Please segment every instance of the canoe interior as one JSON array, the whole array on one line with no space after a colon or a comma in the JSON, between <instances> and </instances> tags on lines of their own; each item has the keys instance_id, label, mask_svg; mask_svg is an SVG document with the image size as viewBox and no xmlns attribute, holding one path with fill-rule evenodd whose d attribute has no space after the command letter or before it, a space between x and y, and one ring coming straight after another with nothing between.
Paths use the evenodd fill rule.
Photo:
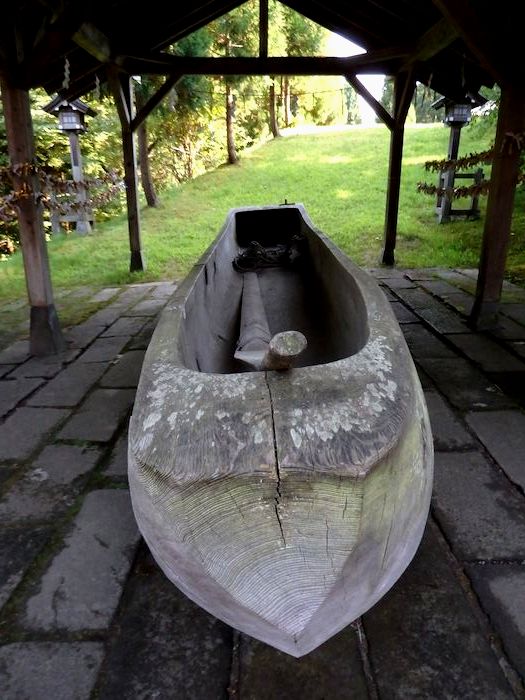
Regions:
<instances>
[{"instance_id":1,"label":"canoe interior","mask_svg":"<svg viewBox=\"0 0 525 700\"><path fill-rule=\"evenodd\" d=\"M307 225L298 209L289 207L238 211L234 213L222 234L201 265L186 302L179 337L181 355L187 368L207 373L233 373L249 371L234 355L239 337L243 283L243 273L234 269L233 262L239 252L246 251L254 241L271 251L277 246L292 245L299 253L292 264L257 269L262 298L271 334L291 330L301 331L308 339L308 347L297 363L297 367L327 363L353 355L365 345L369 333L366 308L358 286L320 236Z\"/></svg>"}]
</instances>

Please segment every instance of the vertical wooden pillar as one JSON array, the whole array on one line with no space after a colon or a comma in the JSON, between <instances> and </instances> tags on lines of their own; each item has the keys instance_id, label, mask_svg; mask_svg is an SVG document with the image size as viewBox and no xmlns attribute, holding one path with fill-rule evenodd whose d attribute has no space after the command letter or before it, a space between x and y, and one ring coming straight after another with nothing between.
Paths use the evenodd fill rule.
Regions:
<instances>
[{"instance_id":1,"label":"vertical wooden pillar","mask_svg":"<svg viewBox=\"0 0 525 700\"><path fill-rule=\"evenodd\" d=\"M130 249L130 271L143 271L146 267L141 244L140 217L138 199L138 185L136 151L131 123L133 116L133 106L131 80L129 76L120 74L111 68L108 72L108 81L110 85L120 119L123 149L124 177L126 192Z\"/></svg>"},{"instance_id":2,"label":"vertical wooden pillar","mask_svg":"<svg viewBox=\"0 0 525 700\"><path fill-rule=\"evenodd\" d=\"M515 192L520 164L520 150L517 143L513 138L513 134L522 134L525 129L525 90L515 85L504 85L502 89L499 109L493 161L481 253L475 302L470 317L470 325L480 329L493 327L497 324L497 320L510 234Z\"/></svg>"},{"instance_id":3,"label":"vertical wooden pillar","mask_svg":"<svg viewBox=\"0 0 525 700\"><path fill-rule=\"evenodd\" d=\"M384 234L384 247L381 261L385 265L392 266L395 262L394 252L396 244L401 176L404 135L404 124L397 124L397 122L391 132L389 163L388 182L387 189Z\"/></svg>"},{"instance_id":4,"label":"vertical wooden pillar","mask_svg":"<svg viewBox=\"0 0 525 700\"><path fill-rule=\"evenodd\" d=\"M51 278L43 225L42 208L39 202L40 185L37 176L33 173L21 171L13 176L13 186L16 191L26 191L28 196L21 198L18 204L18 217L21 245L30 310L30 351L32 355L40 356L56 353L64 349L65 345L53 301ZM10 163L13 168L23 164L34 164L34 147L33 132L28 91L9 86L6 81L1 79L1 88Z\"/></svg>"},{"instance_id":5,"label":"vertical wooden pillar","mask_svg":"<svg viewBox=\"0 0 525 700\"><path fill-rule=\"evenodd\" d=\"M394 121L391 132L389 167L385 217L384 238L384 247L382 257L382 264L392 266L395 262L394 252L396 244L402 162L404 135L404 126L407 114L413 94L415 84L410 73L401 73L395 76L394 87Z\"/></svg>"}]
</instances>

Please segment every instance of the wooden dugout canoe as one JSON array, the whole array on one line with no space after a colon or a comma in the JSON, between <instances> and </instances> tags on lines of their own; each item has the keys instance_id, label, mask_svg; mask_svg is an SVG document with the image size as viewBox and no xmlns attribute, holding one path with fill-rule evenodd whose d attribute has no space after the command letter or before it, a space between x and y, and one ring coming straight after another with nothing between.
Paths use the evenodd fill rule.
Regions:
<instances>
[{"instance_id":1,"label":"wooden dugout canoe","mask_svg":"<svg viewBox=\"0 0 525 700\"><path fill-rule=\"evenodd\" d=\"M409 564L420 542L428 513L432 485L433 451L427 412L419 380L402 334L386 298L374 280L356 266L310 222L303 205L231 209L221 233L164 309L146 354L130 426L129 447L129 477L134 512L141 531L157 562L171 581L199 605L232 626L296 657L306 654L362 614L384 595ZM237 271L249 266L254 241L255 253L287 249L286 264L264 267L255 274L260 293L255 305L264 308L271 334L287 330L301 331L309 341L295 368L285 371L253 371L238 359L247 311L247 282L255 273Z\"/></svg>"}]
</instances>

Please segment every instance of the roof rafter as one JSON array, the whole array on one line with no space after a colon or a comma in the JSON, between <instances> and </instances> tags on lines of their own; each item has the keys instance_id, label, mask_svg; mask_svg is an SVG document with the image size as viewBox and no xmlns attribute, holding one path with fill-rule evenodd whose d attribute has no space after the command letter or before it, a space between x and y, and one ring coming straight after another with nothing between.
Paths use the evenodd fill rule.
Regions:
<instances>
[{"instance_id":1,"label":"roof rafter","mask_svg":"<svg viewBox=\"0 0 525 700\"><path fill-rule=\"evenodd\" d=\"M502 16L499 12L485 14L465 0L433 0L434 4L450 24L455 27L464 42L485 70L490 73L500 85L517 79L525 82L525 73L521 51L521 38L522 26L516 15L514 22L506 16Z\"/></svg>"},{"instance_id":2,"label":"roof rafter","mask_svg":"<svg viewBox=\"0 0 525 700\"><path fill-rule=\"evenodd\" d=\"M441 51L446 48L458 38L459 33L456 27L451 25L444 17L421 36L407 62L403 65L403 69L407 68L415 62L425 61L430 59Z\"/></svg>"}]
</instances>

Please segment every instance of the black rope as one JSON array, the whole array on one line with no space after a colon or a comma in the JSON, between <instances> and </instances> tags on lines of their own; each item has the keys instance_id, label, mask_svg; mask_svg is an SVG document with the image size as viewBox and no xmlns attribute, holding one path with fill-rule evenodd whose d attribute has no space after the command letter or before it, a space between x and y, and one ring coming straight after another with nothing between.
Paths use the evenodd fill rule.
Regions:
<instances>
[{"instance_id":1,"label":"black rope","mask_svg":"<svg viewBox=\"0 0 525 700\"><path fill-rule=\"evenodd\" d=\"M295 237L287 244L280 244L273 246L264 246L256 241L252 241L249 246L238 254L233 261L233 265L234 269L240 272L247 272L269 267L288 266L293 264L299 255L298 244L304 239L301 237Z\"/></svg>"}]
</instances>

